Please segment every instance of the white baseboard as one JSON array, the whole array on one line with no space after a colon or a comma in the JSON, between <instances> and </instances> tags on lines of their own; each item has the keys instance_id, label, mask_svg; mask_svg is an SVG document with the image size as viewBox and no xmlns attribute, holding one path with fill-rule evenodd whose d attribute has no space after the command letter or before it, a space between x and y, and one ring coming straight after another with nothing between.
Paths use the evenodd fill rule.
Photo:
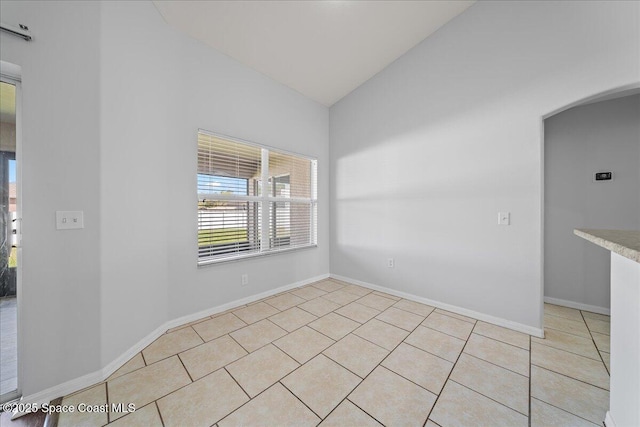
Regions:
<instances>
[{"instance_id":1,"label":"white baseboard","mask_svg":"<svg viewBox=\"0 0 640 427\"><path fill-rule=\"evenodd\" d=\"M571 301L555 298L544 296L544 302L547 303L577 309L591 312L606 315L610 315L610 309L608 308L579 303Z\"/></svg>"},{"instance_id":2,"label":"white baseboard","mask_svg":"<svg viewBox=\"0 0 640 427\"><path fill-rule=\"evenodd\" d=\"M388 288L339 275L331 274L330 276L338 280L355 284L371 289L383 292L396 296L442 309L455 313L470 317L489 323L507 328L540 338L544 338L543 330L539 328L535 328L527 325L479 312L429 299Z\"/></svg>"},{"instance_id":3,"label":"white baseboard","mask_svg":"<svg viewBox=\"0 0 640 427\"><path fill-rule=\"evenodd\" d=\"M616 425L611 415L610 411L607 411L605 416L605 420L604 421L605 427L616 427Z\"/></svg>"},{"instance_id":4,"label":"white baseboard","mask_svg":"<svg viewBox=\"0 0 640 427\"><path fill-rule=\"evenodd\" d=\"M55 399L78 391L105 380L124 364L162 335L169 329L215 314L302 286L328 278L330 274L323 274L250 296L168 321L161 325L100 370L88 374L21 398L20 403L40 406ZM11 419L15 419L27 413L15 411Z\"/></svg>"}]
</instances>

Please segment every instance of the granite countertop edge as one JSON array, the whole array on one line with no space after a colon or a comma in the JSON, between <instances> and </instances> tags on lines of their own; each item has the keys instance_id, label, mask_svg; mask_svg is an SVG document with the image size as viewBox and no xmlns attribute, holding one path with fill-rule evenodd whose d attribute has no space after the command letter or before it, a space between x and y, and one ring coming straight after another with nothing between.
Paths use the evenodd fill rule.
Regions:
<instances>
[{"instance_id":1,"label":"granite countertop edge","mask_svg":"<svg viewBox=\"0 0 640 427\"><path fill-rule=\"evenodd\" d=\"M594 229L575 229L574 234L602 247L634 261L640 263L640 230L616 230Z\"/></svg>"}]
</instances>

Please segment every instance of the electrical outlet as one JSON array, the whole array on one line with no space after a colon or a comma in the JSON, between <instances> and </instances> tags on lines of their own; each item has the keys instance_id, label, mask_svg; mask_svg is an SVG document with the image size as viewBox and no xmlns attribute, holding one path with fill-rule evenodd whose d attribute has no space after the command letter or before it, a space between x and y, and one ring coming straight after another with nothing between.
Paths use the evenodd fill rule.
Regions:
<instances>
[{"instance_id":1,"label":"electrical outlet","mask_svg":"<svg viewBox=\"0 0 640 427\"><path fill-rule=\"evenodd\" d=\"M244 286L248 285L249 283L249 279L248 274L242 274L241 279L241 285Z\"/></svg>"},{"instance_id":2,"label":"electrical outlet","mask_svg":"<svg viewBox=\"0 0 640 427\"><path fill-rule=\"evenodd\" d=\"M60 230L73 229L80 229L84 228L83 217L83 211L56 211L56 229Z\"/></svg>"},{"instance_id":3,"label":"electrical outlet","mask_svg":"<svg viewBox=\"0 0 640 427\"><path fill-rule=\"evenodd\" d=\"M393 258L388 258L387 261L387 267L390 268L394 268L395 266L395 262Z\"/></svg>"},{"instance_id":4,"label":"electrical outlet","mask_svg":"<svg viewBox=\"0 0 640 427\"><path fill-rule=\"evenodd\" d=\"M510 225L510 212L498 212L498 225L503 225L507 226Z\"/></svg>"}]
</instances>

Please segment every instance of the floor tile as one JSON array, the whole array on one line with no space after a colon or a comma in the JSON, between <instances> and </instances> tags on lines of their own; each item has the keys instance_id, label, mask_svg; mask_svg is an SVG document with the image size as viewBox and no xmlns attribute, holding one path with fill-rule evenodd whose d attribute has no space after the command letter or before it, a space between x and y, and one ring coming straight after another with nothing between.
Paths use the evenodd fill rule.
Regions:
<instances>
[{"instance_id":1,"label":"floor tile","mask_svg":"<svg viewBox=\"0 0 640 427\"><path fill-rule=\"evenodd\" d=\"M405 342L423 350L452 362L456 361L466 342L459 339L435 330L422 326L418 326L405 340Z\"/></svg>"},{"instance_id":2,"label":"floor tile","mask_svg":"<svg viewBox=\"0 0 640 427\"><path fill-rule=\"evenodd\" d=\"M169 333L162 335L142 351L142 353L147 364L151 364L196 346L204 342L192 327L188 327Z\"/></svg>"},{"instance_id":3,"label":"floor tile","mask_svg":"<svg viewBox=\"0 0 640 427\"><path fill-rule=\"evenodd\" d=\"M360 323L364 323L376 316L380 313L380 311L355 302L348 304L335 311L336 313L349 318Z\"/></svg>"},{"instance_id":4,"label":"floor tile","mask_svg":"<svg viewBox=\"0 0 640 427\"><path fill-rule=\"evenodd\" d=\"M410 332L414 330L425 318L419 315L392 307L391 307L375 317L377 319L401 328Z\"/></svg>"},{"instance_id":5,"label":"floor tile","mask_svg":"<svg viewBox=\"0 0 640 427\"><path fill-rule=\"evenodd\" d=\"M381 311L385 310L398 302L396 300L387 298L382 296L371 293L371 294L366 295L358 300L356 301L361 304Z\"/></svg>"},{"instance_id":6,"label":"floor tile","mask_svg":"<svg viewBox=\"0 0 640 427\"><path fill-rule=\"evenodd\" d=\"M321 420L280 383L277 383L218 423L218 427L247 426L283 426L297 427L314 426Z\"/></svg>"},{"instance_id":7,"label":"floor tile","mask_svg":"<svg viewBox=\"0 0 640 427\"><path fill-rule=\"evenodd\" d=\"M435 395L385 368L379 366L348 396L350 400L384 425L389 426L420 426L425 422L436 399Z\"/></svg>"},{"instance_id":8,"label":"floor tile","mask_svg":"<svg viewBox=\"0 0 640 427\"><path fill-rule=\"evenodd\" d=\"M326 280L319 282L318 282L311 285L319 289L328 293L336 291L343 288L346 285L343 285L331 280Z\"/></svg>"},{"instance_id":9,"label":"floor tile","mask_svg":"<svg viewBox=\"0 0 640 427\"><path fill-rule=\"evenodd\" d=\"M426 421L425 427L441 427L430 419Z\"/></svg>"},{"instance_id":10,"label":"floor tile","mask_svg":"<svg viewBox=\"0 0 640 427\"><path fill-rule=\"evenodd\" d=\"M280 311L270 305L263 302L259 302L254 304L238 310L236 310L232 313L243 321L248 324L254 323L278 313Z\"/></svg>"},{"instance_id":11,"label":"floor tile","mask_svg":"<svg viewBox=\"0 0 640 427\"><path fill-rule=\"evenodd\" d=\"M606 366L609 373L610 373L611 368L610 367L610 354L606 352L600 352L600 354Z\"/></svg>"},{"instance_id":12,"label":"floor tile","mask_svg":"<svg viewBox=\"0 0 640 427\"><path fill-rule=\"evenodd\" d=\"M478 321L474 327L473 332L480 335L500 341L529 350L529 346L530 336L526 334L488 323L480 321Z\"/></svg>"},{"instance_id":13,"label":"floor tile","mask_svg":"<svg viewBox=\"0 0 640 427\"><path fill-rule=\"evenodd\" d=\"M193 380L196 380L209 374L246 355L247 353L238 343L229 336L225 335L209 342L181 353L179 356Z\"/></svg>"},{"instance_id":14,"label":"floor tile","mask_svg":"<svg viewBox=\"0 0 640 427\"><path fill-rule=\"evenodd\" d=\"M226 368L248 395L252 398L272 385L299 366L297 362L272 344L270 344L230 364Z\"/></svg>"},{"instance_id":15,"label":"floor tile","mask_svg":"<svg viewBox=\"0 0 640 427\"><path fill-rule=\"evenodd\" d=\"M474 357L463 353L454 368L450 378L458 383L517 411L527 416L529 411L529 378Z\"/></svg>"},{"instance_id":16,"label":"floor tile","mask_svg":"<svg viewBox=\"0 0 640 427\"><path fill-rule=\"evenodd\" d=\"M342 306L350 303L360 298L359 296L342 290L338 290L327 294L321 297L322 298L329 300L338 304Z\"/></svg>"},{"instance_id":17,"label":"floor tile","mask_svg":"<svg viewBox=\"0 0 640 427\"><path fill-rule=\"evenodd\" d=\"M461 339L466 340L470 335L474 325L468 322L461 320L435 312L432 312L422 323L422 325Z\"/></svg>"},{"instance_id":18,"label":"floor tile","mask_svg":"<svg viewBox=\"0 0 640 427\"><path fill-rule=\"evenodd\" d=\"M591 334L596 346L598 350L602 352L602 351L610 353L610 337L609 335L601 334L596 332L592 332Z\"/></svg>"},{"instance_id":19,"label":"floor tile","mask_svg":"<svg viewBox=\"0 0 640 427\"><path fill-rule=\"evenodd\" d=\"M163 427L163 425L155 401L141 408L137 408L135 412L129 414L109 424L109 427Z\"/></svg>"},{"instance_id":20,"label":"floor tile","mask_svg":"<svg viewBox=\"0 0 640 427\"><path fill-rule=\"evenodd\" d=\"M583 321L582 316L579 310L567 307L555 305L554 304L544 303L544 313L576 321Z\"/></svg>"},{"instance_id":21,"label":"floor tile","mask_svg":"<svg viewBox=\"0 0 640 427\"><path fill-rule=\"evenodd\" d=\"M545 329L545 339L535 337L531 337L532 343L536 343L567 351L597 360L600 360L595 346L592 339L579 336L552 329Z\"/></svg>"},{"instance_id":22,"label":"floor tile","mask_svg":"<svg viewBox=\"0 0 640 427\"><path fill-rule=\"evenodd\" d=\"M446 381L454 364L441 358L407 344L402 343L383 361L382 366L425 388L435 394L439 394Z\"/></svg>"},{"instance_id":23,"label":"floor tile","mask_svg":"<svg viewBox=\"0 0 640 427\"><path fill-rule=\"evenodd\" d=\"M367 414L348 400L344 400L318 427L341 427L350 426L357 427L381 427L381 424Z\"/></svg>"},{"instance_id":24,"label":"floor tile","mask_svg":"<svg viewBox=\"0 0 640 427\"><path fill-rule=\"evenodd\" d=\"M419 315L425 317L429 315L434 309L434 307L412 301L404 299L401 299L394 304L393 307Z\"/></svg>"},{"instance_id":25,"label":"floor tile","mask_svg":"<svg viewBox=\"0 0 640 427\"><path fill-rule=\"evenodd\" d=\"M182 329L186 328L210 319L213 317L211 316L206 316L195 321L184 324L167 330L166 333L171 333L176 331Z\"/></svg>"},{"instance_id":26,"label":"floor tile","mask_svg":"<svg viewBox=\"0 0 640 427\"><path fill-rule=\"evenodd\" d=\"M110 376L107 380L110 380L118 377L138 369L144 367L145 363L142 357L141 353L137 353L136 355L123 365Z\"/></svg>"},{"instance_id":27,"label":"floor tile","mask_svg":"<svg viewBox=\"0 0 640 427\"><path fill-rule=\"evenodd\" d=\"M371 372L390 352L354 334L350 334L345 337L324 351L323 354L350 370L350 371L363 378Z\"/></svg>"},{"instance_id":28,"label":"floor tile","mask_svg":"<svg viewBox=\"0 0 640 427\"><path fill-rule=\"evenodd\" d=\"M108 422L108 414L105 412L84 412L76 411L74 412L62 412L59 416L57 425L60 427L73 426L102 426ZM107 404L106 384L102 383L101 384L69 396L65 397L62 401L62 405L69 405L78 408L77 404L83 403L89 406L98 405L103 405Z\"/></svg>"},{"instance_id":29,"label":"floor tile","mask_svg":"<svg viewBox=\"0 0 640 427\"><path fill-rule=\"evenodd\" d=\"M581 336L588 338L590 337L589 332L586 325L583 320L577 321L572 320L561 317L550 315L544 314L544 326L545 330L548 328L556 329L565 332Z\"/></svg>"},{"instance_id":30,"label":"floor tile","mask_svg":"<svg viewBox=\"0 0 640 427\"><path fill-rule=\"evenodd\" d=\"M378 291L374 291L373 294L377 295L397 301L401 300L402 298L386 293Z\"/></svg>"},{"instance_id":31,"label":"floor tile","mask_svg":"<svg viewBox=\"0 0 640 427\"><path fill-rule=\"evenodd\" d=\"M166 427L178 426L205 427L211 426L249 400L247 396L229 374L222 369L192 383L187 386L164 397L157 402L163 422Z\"/></svg>"},{"instance_id":32,"label":"floor tile","mask_svg":"<svg viewBox=\"0 0 640 427\"><path fill-rule=\"evenodd\" d=\"M376 319L372 319L354 331L355 334L376 344L390 351L394 349L409 333L406 331L389 324L380 321Z\"/></svg>"},{"instance_id":33,"label":"floor tile","mask_svg":"<svg viewBox=\"0 0 640 427\"><path fill-rule=\"evenodd\" d=\"M472 334L465 347L464 352L471 355L526 376L529 377L529 352L520 348L476 334Z\"/></svg>"},{"instance_id":34,"label":"floor tile","mask_svg":"<svg viewBox=\"0 0 640 427\"><path fill-rule=\"evenodd\" d=\"M273 344L275 345L294 359L301 364L306 362L314 357L333 344L335 341L320 333L306 326L305 326L277 340Z\"/></svg>"},{"instance_id":35,"label":"floor tile","mask_svg":"<svg viewBox=\"0 0 640 427\"><path fill-rule=\"evenodd\" d=\"M127 404L132 403L137 407L141 407L170 393L192 382L177 355L171 357L114 379L108 382L109 403L122 403L126 406ZM116 414L111 413L110 419L120 418L124 413Z\"/></svg>"},{"instance_id":36,"label":"floor tile","mask_svg":"<svg viewBox=\"0 0 640 427\"><path fill-rule=\"evenodd\" d=\"M588 318L599 320L607 322L610 322L610 316L586 311L581 311L582 314L585 319Z\"/></svg>"},{"instance_id":37,"label":"floor tile","mask_svg":"<svg viewBox=\"0 0 640 427\"><path fill-rule=\"evenodd\" d=\"M231 313L228 313L194 325L193 328L201 337L205 341L209 341L246 326L247 324Z\"/></svg>"},{"instance_id":38,"label":"floor tile","mask_svg":"<svg viewBox=\"0 0 640 427\"><path fill-rule=\"evenodd\" d=\"M322 333L335 340L338 340L345 336L360 326L360 324L352 320L334 313L330 313L308 324L308 326Z\"/></svg>"},{"instance_id":39,"label":"floor tile","mask_svg":"<svg viewBox=\"0 0 640 427\"><path fill-rule=\"evenodd\" d=\"M372 290L360 286L354 285L348 285L341 289L343 290L353 294L361 297L368 294L372 292Z\"/></svg>"},{"instance_id":40,"label":"floor tile","mask_svg":"<svg viewBox=\"0 0 640 427\"><path fill-rule=\"evenodd\" d=\"M321 317L341 307L341 305L320 297L315 299L307 301L307 302L299 305L298 307L316 316Z\"/></svg>"},{"instance_id":41,"label":"floor tile","mask_svg":"<svg viewBox=\"0 0 640 427\"><path fill-rule=\"evenodd\" d=\"M325 356L320 354L284 378L281 382L286 387L320 417L324 418L360 383L361 379Z\"/></svg>"},{"instance_id":42,"label":"floor tile","mask_svg":"<svg viewBox=\"0 0 640 427\"><path fill-rule=\"evenodd\" d=\"M604 389L609 389L609 375L602 361L598 361L561 350L535 343L533 342L531 352L531 364L568 376Z\"/></svg>"},{"instance_id":43,"label":"floor tile","mask_svg":"<svg viewBox=\"0 0 640 427\"><path fill-rule=\"evenodd\" d=\"M297 305L305 302L306 300L300 297L290 293L284 293L284 294L265 300L266 303L274 307L279 310L286 310Z\"/></svg>"},{"instance_id":44,"label":"floor tile","mask_svg":"<svg viewBox=\"0 0 640 427\"><path fill-rule=\"evenodd\" d=\"M528 426L528 418L521 414L482 395L452 381L448 381L430 416L433 421L443 426L503 426L507 427Z\"/></svg>"},{"instance_id":45,"label":"floor tile","mask_svg":"<svg viewBox=\"0 0 640 427\"><path fill-rule=\"evenodd\" d=\"M605 390L545 369L535 366L531 366L531 396L568 412L586 419L596 424L601 425L609 406L609 392Z\"/></svg>"},{"instance_id":46,"label":"floor tile","mask_svg":"<svg viewBox=\"0 0 640 427\"><path fill-rule=\"evenodd\" d=\"M531 427L565 427L569 426L574 427L602 427L602 423L597 425L546 403L536 399L531 399Z\"/></svg>"},{"instance_id":47,"label":"floor tile","mask_svg":"<svg viewBox=\"0 0 640 427\"><path fill-rule=\"evenodd\" d=\"M296 307L294 307L270 317L269 320L289 332L293 331L317 319L318 318L308 312Z\"/></svg>"},{"instance_id":48,"label":"floor tile","mask_svg":"<svg viewBox=\"0 0 640 427\"><path fill-rule=\"evenodd\" d=\"M311 300L319 297L328 293L312 286L307 286L305 287L299 288L291 291L291 293L306 300Z\"/></svg>"},{"instance_id":49,"label":"floor tile","mask_svg":"<svg viewBox=\"0 0 640 427\"><path fill-rule=\"evenodd\" d=\"M592 332L601 333L601 334L610 335L610 322L606 321L599 320L587 317L585 321L589 330Z\"/></svg>"},{"instance_id":50,"label":"floor tile","mask_svg":"<svg viewBox=\"0 0 640 427\"><path fill-rule=\"evenodd\" d=\"M448 311L439 308L435 308L435 312L451 317L471 323L475 324L476 323L476 319L469 317L456 313Z\"/></svg>"},{"instance_id":51,"label":"floor tile","mask_svg":"<svg viewBox=\"0 0 640 427\"><path fill-rule=\"evenodd\" d=\"M231 333L230 336L240 344L243 348L249 352L252 352L277 339L287 334L287 332L273 323L266 319L265 319Z\"/></svg>"}]
</instances>

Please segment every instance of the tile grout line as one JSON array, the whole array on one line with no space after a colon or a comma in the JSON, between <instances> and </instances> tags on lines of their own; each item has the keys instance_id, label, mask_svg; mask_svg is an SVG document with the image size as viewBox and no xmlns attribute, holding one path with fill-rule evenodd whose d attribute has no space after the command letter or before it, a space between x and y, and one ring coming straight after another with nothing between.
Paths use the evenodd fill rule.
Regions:
<instances>
[{"instance_id":1,"label":"tile grout line","mask_svg":"<svg viewBox=\"0 0 640 427\"><path fill-rule=\"evenodd\" d=\"M450 379L447 381L450 381L475 393L490 400L503 407L507 408L507 409L523 416L528 418L529 420L529 416L491 397L486 395L481 392L474 389L454 379Z\"/></svg>"},{"instance_id":2,"label":"tile grout line","mask_svg":"<svg viewBox=\"0 0 640 427\"><path fill-rule=\"evenodd\" d=\"M228 371L227 366L231 365L234 362L232 362L227 365L226 365L219 369L222 369L229 375L245 394L248 397L249 401L244 404L251 402L250 401L253 399L248 393L240 384L232 374ZM268 388L259 393L256 397L263 392L269 388L268 386ZM216 423L220 421L219 419ZM235 412L235 409L234 411L231 412ZM245 404L241 405L244 406L244 405ZM238 409L240 408L235 408Z\"/></svg>"},{"instance_id":3,"label":"tile grout line","mask_svg":"<svg viewBox=\"0 0 640 427\"><path fill-rule=\"evenodd\" d=\"M593 332L587 323L583 313L580 310L580 313L586 325L591 337L591 339L595 347L601 362L602 362L610 378L610 372L603 358L600 350L593 336ZM610 339L610 334L609 336L609 341Z\"/></svg>"},{"instance_id":4,"label":"tile grout line","mask_svg":"<svg viewBox=\"0 0 640 427\"><path fill-rule=\"evenodd\" d=\"M533 363L530 365L538 368L547 370L548 371L582 383L599 389L607 392L610 393L610 390L604 388L573 377L564 373L556 371L548 367L541 366Z\"/></svg>"},{"instance_id":5,"label":"tile grout line","mask_svg":"<svg viewBox=\"0 0 640 427\"><path fill-rule=\"evenodd\" d=\"M561 348L555 347L544 342L547 339L542 339L540 342L536 341L531 341L531 344L536 343L534 344L542 345L546 347L572 354L573 355L580 356L593 361L598 361L599 359L592 358L579 353ZM599 351L596 345L596 352L600 352ZM584 337L583 338L587 340L589 339L585 337Z\"/></svg>"},{"instance_id":6,"label":"tile grout line","mask_svg":"<svg viewBox=\"0 0 640 427\"><path fill-rule=\"evenodd\" d=\"M296 371L294 370L278 381L277 384L280 384L299 401L315 415L321 420L321 423L326 417L321 416L317 413L299 397L281 381L292 373ZM299 365L301 366L295 369L299 369L299 368L304 365Z\"/></svg>"},{"instance_id":7,"label":"tile grout line","mask_svg":"<svg viewBox=\"0 0 640 427\"><path fill-rule=\"evenodd\" d=\"M555 405L539 398L531 396L531 400L536 400L552 407L567 414L571 415L586 421L592 424L597 425L590 420L583 417L579 415L562 408Z\"/></svg>"},{"instance_id":8,"label":"tile grout line","mask_svg":"<svg viewBox=\"0 0 640 427\"><path fill-rule=\"evenodd\" d=\"M517 372L509 368L502 366L490 361L486 360L482 358L469 353L465 353L466 355L474 358L494 366L505 370L511 373L516 374L523 377L528 378L527 376L519 372ZM526 352L530 353L529 351Z\"/></svg>"},{"instance_id":9,"label":"tile grout line","mask_svg":"<svg viewBox=\"0 0 640 427\"><path fill-rule=\"evenodd\" d=\"M155 404L156 408L157 411L160 418L161 423L163 427L165 427L165 424L160 410L159 407L157 400L156 399L153 403Z\"/></svg>"}]
</instances>

